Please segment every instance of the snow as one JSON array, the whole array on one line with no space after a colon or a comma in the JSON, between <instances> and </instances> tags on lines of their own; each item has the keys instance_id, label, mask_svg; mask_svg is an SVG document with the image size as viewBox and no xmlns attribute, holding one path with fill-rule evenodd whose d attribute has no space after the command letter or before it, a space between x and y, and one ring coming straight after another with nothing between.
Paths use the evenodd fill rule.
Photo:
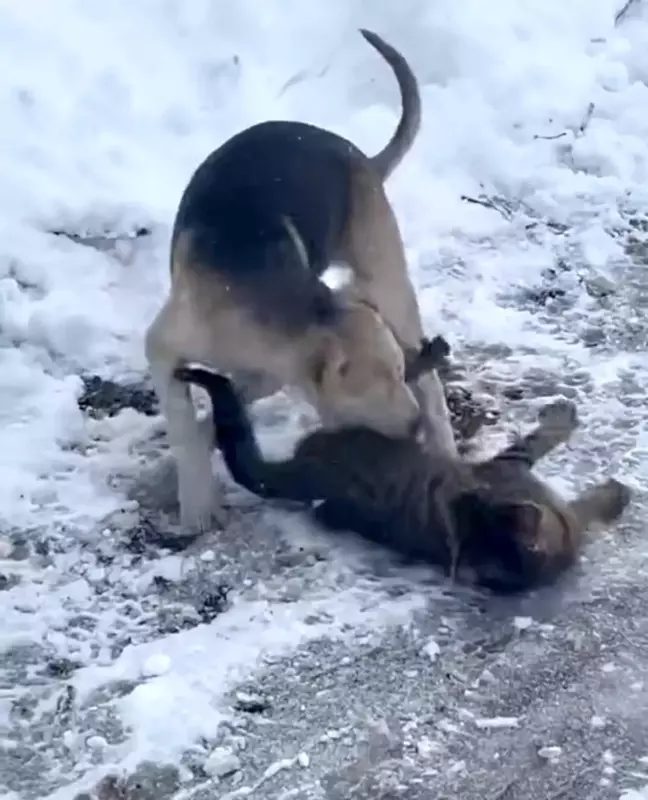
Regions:
<instances>
[{"instance_id":1,"label":"snow","mask_svg":"<svg viewBox=\"0 0 648 800\"><path fill-rule=\"evenodd\" d=\"M123 764L134 766L142 759L162 760L179 756L186 745L202 737L208 739L215 735L224 717L219 706L223 693L245 678L250 665L258 663L261 659L280 655L301 644L325 635L332 638L345 638L348 625L357 630L372 631L380 625L406 624L414 609L423 607L423 599L415 595L378 602L369 592L350 590L333 597L309 596L298 602L287 604L274 604L267 601L241 602L212 623L208 632L201 627L168 636L163 643L158 641L126 648L112 664L79 670L74 683L81 703L91 692L112 681L135 679L142 674L141 665L162 657L161 644L167 649L168 670L138 685L120 704L120 711L126 723L133 726L137 733L137 744L132 756L125 757Z\"/></svg>"},{"instance_id":2,"label":"snow","mask_svg":"<svg viewBox=\"0 0 648 800\"><path fill-rule=\"evenodd\" d=\"M622 375L632 374L640 389L648 384L646 353L621 346L613 353L584 345L590 307L578 305L563 325L501 297L542 282L543 271L568 252L594 277L610 275L623 259L623 244L614 231L626 229L628 212L648 213L648 10L637 4L616 28L617 0L500 0L496 8L479 0L404 0L400 3L298 0L242 0L228 7L203 1L87 4L80 0L36 1L0 7L0 105L3 117L0 141L0 509L2 568L6 568L5 533L47 531L66 544L45 563L16 563L23 582L3 594L2 649L36 641L85 665L74 678L81 695L114 679L147 677L118 706L131 731L114 760L123 767L147 757L175 758L198 737L211 734L223 718L222 697L238 680L254 672L264 655L290 652L308 640L406 623L420 602L336 589L289 604L246 598L208 625L133 644L112 660L106 647L123 608L95 599L100 580L145 587L152 577L97 564L91 551L138 515L136 503L126 498L126 476L138 473L160 423L129 410L110 420L90 421L77 409L81 371L117 378L145 373L141 334L166 295L168 232L181 191L194 168L209 151L242 127L267 118L293 118L327 126L375 153L390 136L399 112L393 75L356 32L361 25L382 33L408 56L423 86L424 132L389 184L427 323L447 335L452 344L508 345L519 350L496 368L504 376L542 365L558 371L566 362L588 371L594 387L581 415L599 426L612 425L630 411L616 400ZM615 453L590 453L598 469L623 467L638 487L648 478L646 419L636 418ZM152 228L151 240L122 260L47 231L127 233L143 225ZM68 635L66 624L72 613L94 613L95 627L83 642ZM156 562L155 573L176 576L187 566L176 556ZM526 236L529 226L544 220L570 228L565 238L540 225L535 237ZM511 207L493 208L462 198L507 197ZM641 313L630 305L613 312L628 326ZM319 606L332 617L324 624L305 621ZM555 478L571 486L570 471Z\"/></svg>"},{"instance_id":3,"label":"snow","mask_svg":"<svg viewBox=\"0 0 648 800\"><path fill-rule=\"evenodd\" d=\"M641 790L630 790L624 793L620 796L620 800L646 800L648 797L648 784Z\"/></svg>"}]
</instances>

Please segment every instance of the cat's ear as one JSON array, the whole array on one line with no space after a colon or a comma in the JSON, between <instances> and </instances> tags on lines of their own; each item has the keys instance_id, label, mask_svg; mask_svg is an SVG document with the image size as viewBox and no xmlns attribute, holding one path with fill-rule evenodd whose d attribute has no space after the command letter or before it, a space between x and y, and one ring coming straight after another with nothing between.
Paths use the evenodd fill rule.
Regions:
<instances>
[{"instance_id":1,"label":"cat's ear","mask_svg":"<svg viewBox=\"0 0 648 800\"><path fill-rule=\"evenodd\" d=\"M498 511L500 516L504 520L506 524L517 531L523 540L528 541L532 541L537 537L542 520L543 514L543 510L541 506L531 502L524 502L522 503L509 503L499 507Z\"/></svg>"}]
</instances>

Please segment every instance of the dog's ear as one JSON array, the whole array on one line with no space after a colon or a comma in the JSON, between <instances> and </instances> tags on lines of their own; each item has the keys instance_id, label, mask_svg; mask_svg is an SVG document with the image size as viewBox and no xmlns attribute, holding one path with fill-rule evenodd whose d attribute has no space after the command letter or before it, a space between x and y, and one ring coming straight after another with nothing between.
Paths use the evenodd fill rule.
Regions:
<instances>
[{"instance_id":1,"label":"dog's ear","mask_svg":"<svg viewBox=\"0 0 648 800\"><path fill-rule=\"evenodd\" d=\"M450 352L450 346L443 336L437 336L430 340L424 336L419 349L407 348L405 351L405 378L406 382L415 382L424 374L428 373L439 367Z\"/></svg>"}]
</instances>

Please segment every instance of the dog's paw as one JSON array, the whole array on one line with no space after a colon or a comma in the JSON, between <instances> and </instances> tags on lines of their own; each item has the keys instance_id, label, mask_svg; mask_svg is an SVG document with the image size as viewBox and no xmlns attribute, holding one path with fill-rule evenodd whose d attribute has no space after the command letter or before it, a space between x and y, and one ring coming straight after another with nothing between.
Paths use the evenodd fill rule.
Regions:
<instances>
[{"instance_id":1,"label":"dog's paw","mask_svg":"<svg viewBox=\"0 0 648 800\"><path fill-rule=\"evenodd\" d=\"M192 540L206 533L227 528L228 516L226 510L221 507L212 507L208 509L191 509L181 506L180 519L180 524L182 531L179 535L180 539L186 537Z\"/></svg>"},{"instance_id":2,"label":"dog's paw","mask_svg":"<svg viewBox=\"0 0 648 800\"><path fill-rule=\"evenodd\" d=\"M560 399L551 403L547 404L540 409L538 416L539 422L544 426L562 430L574 430L579 424L577 405L572 401L564 399Z\"/></svg>"},{"instance_id":3,"label":"dog's paw","mask_svg":"<svg viewBox=\"0 0 648 800\"><path fill-rule=\"evenodd\" d=\"M220 488L213 479L206 480L200 479L190 483L181 484L179 494L181 536L195 537L211 531L224 529L227 524L227 513L222 504Z\"/></svg>"}]
</instances>

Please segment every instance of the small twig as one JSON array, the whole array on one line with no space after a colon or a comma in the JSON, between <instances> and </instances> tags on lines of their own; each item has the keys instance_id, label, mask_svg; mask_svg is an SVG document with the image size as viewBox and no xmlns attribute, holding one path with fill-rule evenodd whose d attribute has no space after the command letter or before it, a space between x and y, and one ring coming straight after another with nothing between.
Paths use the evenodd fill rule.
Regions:
<instances>
[{"instance_id":1,"label":"small twig","mask_svg":"<svg viewBox=\"0 0 648 800\"><path fill-rule=\"evenodd\" d=\"M462 194L460 198L463 201L481 206L498 212L502 217L508 221L512 220L512 216L509 210L498 204L493 200L486 197L476 198Z\"/></svg>"},{"instance_id":2,"label":"small twig","mask_svg":"<svg viewBox=\"0 0 648 800\"><path fill-rule=\"evenodd\" d=\"M577 131L576 136L582 136L585 132L592 118L593 113L595 109L595 104L591 101L588 106L583 119Z\"/></svg>"},{"instance_id":3,"label":"small twig","mask_svg":"<svg viewBox=\"0 0 648 800\"><path fill-rule=\"evenodd\" d=\"M555 140L563 137L567 135L566 131L557 134L551 135L541 135L535 134L533 138L536 140Z\"/></svg>"},{"instance_id":4,"label":"small twig","mask_svg":"<svg viewBox=\"0 0 648 800\"><path fill-rule=\"evenodd\" d=\"M590 102L587 107L583 120L575 133L576 137L583 136L592 118L595 107L594 103ZM625 4L616 14L614 20L615 27L620 24L634 5L639 3L641 0L626 0ZM534 135L534 140L555 140L566 136L568 132L564 132L554 135ZM593 39L592 42L605 42L605 39ZM471 202L480 202L474 200Z\"/></svg>"},{"instance_id":5,"label":"small twig","mask_svg":"<svg viewBox=\"0 0 648 800\"><path fill-rule=\"evenodd\" d=\"M510 792L519 782L519 778L513 778L504 786L489 797L488 800L504 800L508 796Z\"/></svg>"},{"instance_id":6,"label":"small twig","mask_svg":"<svg viewBox=\"0 0 648 800\"><path fill-rule=\"evenodd\" d=\"M625 17L634 4L639 2L639 0L626 0L625 4L615 16L614 23L617 27Z\"/></svg>"}]
</instances>

